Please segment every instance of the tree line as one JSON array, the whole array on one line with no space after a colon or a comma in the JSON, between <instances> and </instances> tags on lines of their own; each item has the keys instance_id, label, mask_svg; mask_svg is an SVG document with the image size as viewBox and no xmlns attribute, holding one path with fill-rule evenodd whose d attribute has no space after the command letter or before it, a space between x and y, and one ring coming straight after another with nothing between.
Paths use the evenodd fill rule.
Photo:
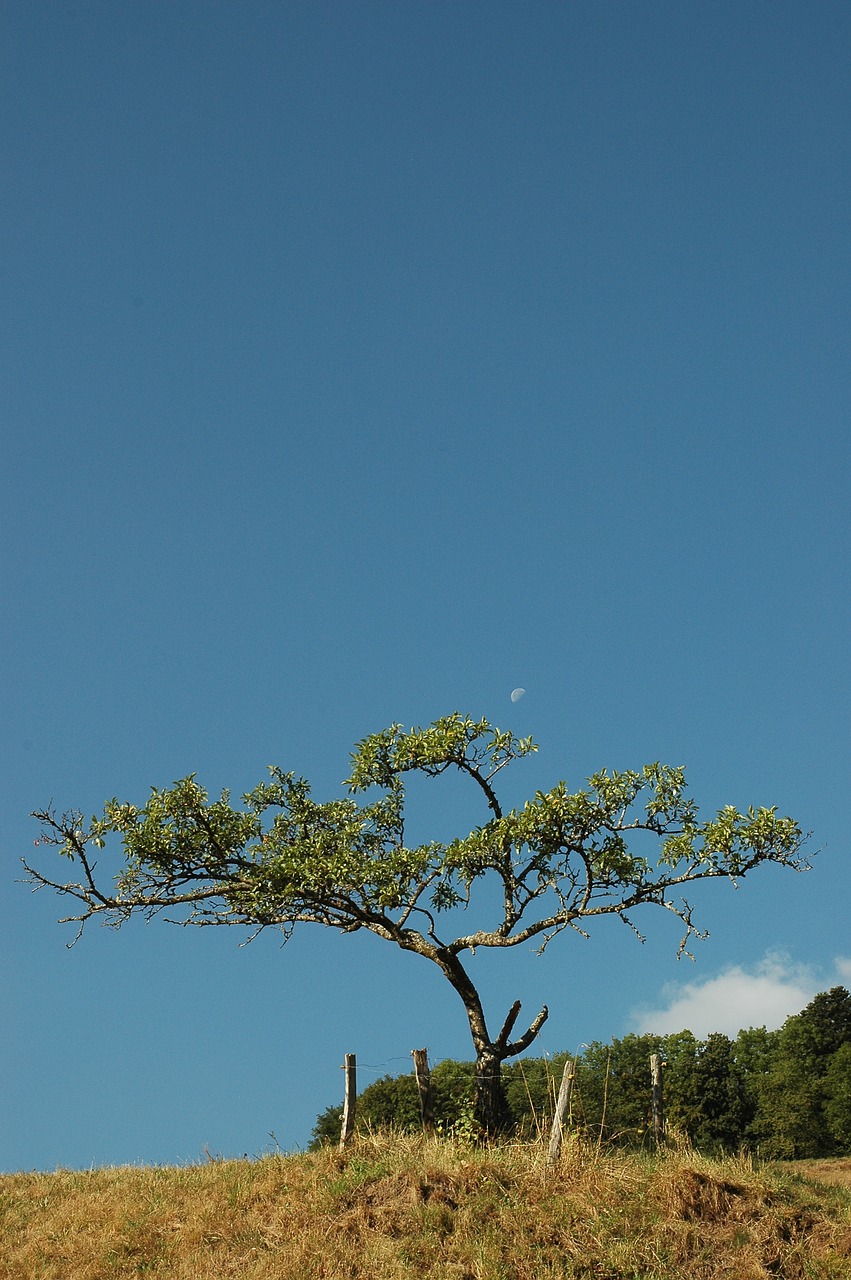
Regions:
<instances>
[{"instance_id":1,"label":"tree line","mask_svg":"<svg viewBox=\"0 0 851 1280\"><path fill-rule=\"evenodd\" d=\"M665 1112L668 1126L707 1154L747 1149L766 1159L801 1159L851 1154L851 994L839 985L816 996L802 1012L788 1018L780 1029L750 1028L732 1038L715 1032L702 1041L687 1031L665 1036L631 1034L607 1043L593 1042L576 1057L571 1126L592 1140L634 1147L651 1143L649 1057L652 1052L663 1056ZM550 1058L524 1058L502 1067L501 1082L510 1133L529 1138L548 1131L566 1053ZM417 1130L421 1124L418 1090L412 1073L373 1081L357 1098L358 1127ZM469 1132L474 1124L476 1064L446 1060L432 1067L431 1078L435 1123L445 1133ZM317 1147L339 1139L342 1107L332 1105L316 1118L311 1145Z\"/></svg>"}]
</instances>

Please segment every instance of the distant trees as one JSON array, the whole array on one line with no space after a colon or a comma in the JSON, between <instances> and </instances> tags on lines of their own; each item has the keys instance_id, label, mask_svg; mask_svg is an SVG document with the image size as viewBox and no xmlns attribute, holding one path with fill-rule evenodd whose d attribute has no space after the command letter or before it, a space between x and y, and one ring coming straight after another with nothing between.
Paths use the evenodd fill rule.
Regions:
<instances>
[{"instance_id":1,"label":"distant trees","mask_svg":"<svg viewBox=\"0 0 851 1280\"><path fill-rule=\"evenodd\" d=\"M790 1159L851 1154L851 996L844 987L836 987L818 995L801 1013L788 1019L780 1030L746 1029L734 1039L715 1032L702 1041L686 1030L669 1036L629 1035L610 1043L592 1042L577 1059L571 1123L591 1139L638 1147L651 1139L649 1055L658 1051L665 1061L665 1101L668 1126L687 1137L696 1148L708 1153L749 1149L768 1159ZM527 1136L548 1130L557 1086L566 1054L549 1059L526 1058L503 1067L504 1095L514 1133ZM415 1131L421 1124L413 1074L379 1080L365 1088L358 1101L359 1124L365 1128L395 1127ZM432 1068L437 1123L447 1132L463 1122L474 1097L475 1065L444 1060ZM314 1145L339 1139L341 1107L329 1107L317 1120L313 1135Z\"/></svg>"},{"instance_id":2,"label":"distant trees","mask_svg":"<svg viewBox=\"0 0 851 1280\"><path fill-rule=\"evenodd\" d=\"M851 1096L848 1091L847 1063L851 1041L851 995L841 986L820 994L799 1014L792 1017L774 1035L758 1076L753 1081L755 1107L749 1133L750 1142L773 1157L795 1159L830 1155L847 1148L847 1136L851 1128Z\"/></svg>"},{"instance_id":3,"label":"distant trees","mask_svg":"<svg viewBox=\"0 0 851 1280\"><path fill-rule=\"evenodd\" d=\"M826 1127L835 1148L844 1153L851 1153L851 1042L845 1042L831 1055L823 1077L824 1093L823 1110Z\"/></svg>"},{"instance_id":4,"label":"distant trees","mask_svg":"<svg viewBox=\"0 0 851 1280\"><path fill-rule=\"evenodd\" d=\"M667 1063L665 1087L666 1110L671 1124L686 1135L697 1148L708 1151L734 1149L741 1145L741 1138L749 1118L745 1077L736 1055L736 1044L725 1035L713 1032L705 1041L699 1041L688 1031L667 1038L664 1051Z\"/></svg>"}]
</instances>

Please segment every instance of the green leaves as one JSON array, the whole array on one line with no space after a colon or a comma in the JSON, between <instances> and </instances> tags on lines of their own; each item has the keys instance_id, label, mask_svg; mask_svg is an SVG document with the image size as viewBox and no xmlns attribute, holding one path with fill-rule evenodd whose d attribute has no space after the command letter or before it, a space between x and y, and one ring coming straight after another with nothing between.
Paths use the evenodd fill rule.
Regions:
<instances>
[{"instance_id":1,"label":"green leaves","mask_svg":"<svg viewBox=\"0 0 851 1280\"><path fill-rule=\"evenodd\" d=\"M538 750L531 738L521 739L492 726L484 719L477 721L455 712L424 728L415 728L407 733L398 723L359 742L352 756L352 771L346 782L352 792L363 791L374 785L389 789L402 781L400 776L415 769L433 776L454 765L487 781L510 762Z\"/></svg>"},{"instance_id":2,"label":"green leaves","mask_svg":"<svg viewBox=\"0 0 851 1280\"><path fill-rule=\"evenodd\" d=\"M226 875L234 862L240 858L247 843L260 832L256 814L234 810L230 805L228 791L223 791L219 799L209 804L207 792L190 775L165 790L153 789L145 807L141 809L111 801L105 808L105 823L122 834L128 860L133 865L166 875L185 873L188 868L202 869L211 876Z\"/></svg>"},{"instance_id":3,"label":"green leaves","mask_svg":"<svg viewBox=\"0 0 851 1280\"><path fill-rule=\"evenodd\" d=\"M576 928L597 915L614 914L631 925L629 911L649 903L668 907L692 935L691 907L675 896L681 885L713 876L740 877L763 861L800 868L803 836L796 822L764 807L741 812L729 805L703 824L686 790L685 769L656 762L637 770L596 772L586 787L571 793L563 781L509 811L502 809L493 781L502 769L537 750L532 741L456 712L408 732L398 723L357 743L344 796L319 803L304 778L277 768L234 807L226 790L213 801L192 774L163 789L153 788L144 807L111 800L86 829L79 814L41 814L46 841L83 867L81 884L56 884L28 867L33 881L72 895L85 905L81 921L100 911L119 917L177 907L185 922L290 926L310 921L345 930L367 927L405 947L436 957L480 946L509 946L535 939L543 946L568 925ZM473 798L490 819L446 844L430 841L410 848L405 841L405 776L413 771L435 779L452 768L473 782ZM456 908L474 909L473 887L485 877L496 881L503 909L489 927L452 940L443 936L437 919ZM114 836L123 843L124 863L112 894L97 886L87 849L104 849Z\"/></svg>"},{"instance_id":4,"label":"green leaves","mask_svg":"<svg viewBox=\"0 0 851 1280\"><path fill-rule=\"evenodd\" d=\"M763 861L771 861L803 870L807 864L799 855L805 837L798 824L790 818L778 818L774 808L749 808L744 816L733 806L724 806L714 819L700 825L690 817L682 832L673 834L665 841L660 864L675 867L681 862L704 867L706 873L722 874L734 877L741 876Z\"/></svg>"}]
</instances>

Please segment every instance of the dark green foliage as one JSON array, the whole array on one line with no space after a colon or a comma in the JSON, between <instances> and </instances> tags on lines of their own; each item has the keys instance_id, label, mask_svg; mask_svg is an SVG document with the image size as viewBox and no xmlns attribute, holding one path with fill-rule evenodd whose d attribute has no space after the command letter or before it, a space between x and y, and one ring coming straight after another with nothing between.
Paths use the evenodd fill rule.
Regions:
<instances>
[{"instance_id":1,"label":"dark green foliage","mask_svg":"<svg viewBox=\"0 0 851 1280\"><path fill-rule=\"evenodd\" d=\"M323 1146L333 1144L339 1141L340 1136L343 1111L342 1105L328 1107L318 1116L312 1130L311 1139L308 1149L315 1150Z\"/></svg>"},{"instance_id":2,"label":"dark green foliage","mask_svg":"<svg viewBox=\"0 0 851 1280\"><path fill-rule=\"evenodd\" d=\"M756 1086L756 1108L750 1134L752 1142L768 1157L792 1159L825 1157L849 1150L849 1111L848 1094L842 1092L851 1041L851 995L841 986L820 994L799 1014L789 1018L778 1034L774 1055Z\"/></svg>"},{"instance_id":3,"label":"dark green foliage","mask_svg":"<svg viewBox=\"0 0 851 1280\"><path fill-rule=\"evenodd\" d=\"M851 1152L851 1040L840 1046L831 1057L824 1078L824 1113L828 1132L837 1152Z\"/></svg>"},{"instance_id":4,"label":"dark green foliage","mask_svg":"<svg viewBox=\"0 0 851 1280\"><path fill-rule=\"evenodd\" d=\"M660 1048L660 1038L649 1035L629 1035L610 1044L595 1042L589 1045L577 1064L574 1112L577 1124L602 1140L641 1145L650 1127L649 1055Z\"/></svg>"},{"instance_id":5,"label":"dark green foliage","mask_svg":"<svg viewBox=\"0 0 851 1280\"><path fill-rule=\"evenodd\" d=\"M819 1081L806 1073L795 1059L783 1056L779 1059L761 1086L757 1111L752 1127L752 1138L758 1151L767 1158L787 1160L813 1158L830 1154L822 1105L822 1095Z\"/></svg>"},{"instance_id":6,"label":"dark green foliage","mask_svg":"<svg viewBox=\"0 0 851 1280\"><path fill-rule=\"evenodd\" d=\"M838 985L827 992L818 994L801 1013L788 1019L781 1031L781 1041L787 1056L794 1056L798 1061L818 1074L823 1074L827 1059L845 1044L851 1042L851 996L846 989Z\"/></svg>"},{"instance_id":7,"label":"dark green foliage","mask_svg":"<svg viewBox=\"0 0 851 1280\"><path fill-rule=\"evenodd\" d=\"M736 1058L735 1044L723 1034L713 1033L702 1043L694 1040L691 1054L683 1056L677 1070L669 1073L668 1115L671 1123L684 1133L698 1149L708 1152L732 1151L740 1146L749 1111L743 1070Z\"/></svg>"}]
</instances>

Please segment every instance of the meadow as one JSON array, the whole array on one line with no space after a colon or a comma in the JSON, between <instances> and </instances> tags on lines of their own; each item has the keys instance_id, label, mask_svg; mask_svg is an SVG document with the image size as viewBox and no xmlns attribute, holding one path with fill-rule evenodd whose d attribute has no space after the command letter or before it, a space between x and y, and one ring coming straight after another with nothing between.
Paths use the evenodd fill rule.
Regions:
<instances>
[{"instance_id":1,"label":"meadow","mask_svg":"<svg viewBox=\"0 0 851 1280\"><path fill-rule=\"evenodd\" d=\"M544 1145L520 1142L479 1148L456 1140L397 1134L361 1135L345 1153L329 1147L314 1152L170 1167L123 1167L0 1176L0 1280L122 1280L142 1276L189 1280L306 1280L345 1277L351 1280L557 1280L763 1280L846 1280L851 1273L851 1159L760 1166L749 1158L706 1159L687 1149L644 1155L570 1141L556 1166L547 1169Z\"/></svg>"}]
</instances>

